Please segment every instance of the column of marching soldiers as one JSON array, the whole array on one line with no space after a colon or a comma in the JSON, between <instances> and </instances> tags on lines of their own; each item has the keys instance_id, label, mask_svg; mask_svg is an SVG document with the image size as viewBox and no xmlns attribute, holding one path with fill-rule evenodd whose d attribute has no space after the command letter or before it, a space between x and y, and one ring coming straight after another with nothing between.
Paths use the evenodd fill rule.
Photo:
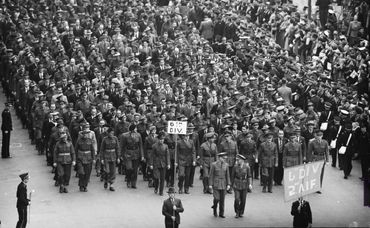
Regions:
<instances>
[{"instance_id":1,"label":"column of marching soldiers","mask_svg":"<svg viewBox=\"0 0 370 228\"><path fill-rule=\"evenodd\" d=\"M254 179L258 179L261 171L261 184L264 192L272 192L272 185L282 185L283 173L283 168L298 165L304 162L322 160L329 161L329 149L332 155L332 166L335 167L339 148L344 145L350 150L355 147L359 138L356 134L360 133L360 127L345 120L347 113L342 113L338 116L332 116L330 109L330 103L325 103L326 110L321 115L319 123L327 125L325 129L317 129L318 124L313 121L308 121L305 131L301 135L301 128L294 125L291 116L283 130L276 126L276 121L273 117L259 129L261 122L254 118L251 122L251 129L243 125L240 132L237 123L225 125L219 135L211 124L204 130L201 137L194 129L194 125L190 122L187 134L178 138L177 149L177 158L175 162L175 136L167 134L162 130L158 133L156 127L151 124L144 124L146 128L141 134L137 132L138 127L142 128L143 123L136 122L131 124L124 121L118 121L114 128L107 125L104 119L100 119L99 126L91 130L90 125L84 118L81 111L75 112L69 128L65 126L61 117L57 115L50 114L49 119L43 127L43 142L35 142L40 154L45 153L48 165L52 165L55 183L61 193L66 192L70 181L71 172L73 166L79 181L80 191L86 192L92 170L95 169L97 175L104 184L104 188L115 192L116 170L120 174L124 174L128 189L137 187L138 173L142 172L144 181L148 181L148 187L154 187L154 192L162 196L165 182L167 187L174 186L174 167L178 176L178 189L179 193L189 194L189 188L193 187L196 166L200 166L200 178L203 182L203 193L213 193L209 186L209 173L211 164L217 160L217 153L226 152L231 174L236 161L237 154L243 155L250 167ZM339 154L339 168L344 171L344 179L348 178L352 168L351 162L353 153ZM69 129L76 129L76 124L79 131L70 132ZM138 120L141 114L137 114Z\"/></svg>"}]
</instances>

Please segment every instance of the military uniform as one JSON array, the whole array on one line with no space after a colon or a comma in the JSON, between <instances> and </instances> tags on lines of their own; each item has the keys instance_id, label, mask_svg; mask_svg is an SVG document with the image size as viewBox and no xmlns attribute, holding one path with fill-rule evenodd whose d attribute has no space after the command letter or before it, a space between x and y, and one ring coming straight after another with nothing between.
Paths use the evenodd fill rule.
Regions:
<instances>
[{"instance_id":1,"label":"military uniform","mask_svg":"<svg viewBox=\"0 0 370 228\"><path fill-rule=\"evenodd\" d=\"M290 167L302 164L303 158L302 151L300 143L296 142L289 142L286 144L285 145L283 153L283 168Z\"/></svg>"},{"instance_id":2,"label":"military uniform","mask_svg":"<svg viewBox=\"0 0 370 228\"><path fill-rule=\"evenodd\" d=\"M81 138L77 140L75 148L76 152L77 164L76 162L77 167L77 171L79 175L79 182L80 190L86 191L87 186L89 182L92 169L92 164L93 160L95 163L95 155L96 151L94 145L93 140L90 138L81 137Z\"/></svg>"},{"instance_id":3,"label":"military uniform","mask_svg":"<svg viewBox=\"0 0 370 228\"><path fill-rule=\"evenodd\" d=\"M232 140L230 141L224 140L224 141L220 143L218 151L227 152L227 156L228 156L227 162L229 166L230 172L231 173L232 168L234 165L236 160L236 156L239 152L238 151L238 147L236 142Z\"/></svg>"},{"instance_id":4,"label":"military uniform","mask_svg":"<svg viewBox=\"0 0 370 228\"><path fill-rule=\"evenodd\" d=\"M107 136L103 138L100 149L100 158L101 160L104 165L104 176L103 178L105 183L104 184L104 185L106 189L108 183L113 184L115 180L116 176L116 162L119 157L120 157L119 144L117 137L113 136L114 137Z\"/></svg>"},{"instance_id":5,"label":"military uniform","mask_svg":"<svg viewBox=\"0 0 370 228\"><path fill-rule=\"evenodd\" d=\"M53 157L54 161L54 165L56 162L57 166L57 169L58 181L60 188L60 190L62 190L66 191L64 187L69 185L69 184L71 173L71 164L76 160L74 148L71 142L67 140L68 141L59 140L56 144L54 148L54 155Z\"/></svg>"},{"instance_id":6,"label":"military uniform","mask_svg":"<svg viewBox=\"0 0 370 228\"><path fill-rule=\"evenodd\" d=\"M308 144L307 157L308 161L312 162L317 161L323 160L328 161L328 154L329 146L327 141L323 139L322 138L320 142L318 139L312 139Z\"/></svg>"},{"instance_id":7,"label":"military uniform","mask_svg":"<svg viewBox=\"0 0 370 228\"><path fill-rule=\"evenodd\" d=\"M309 142L308 146L307 155L307 159L309 162L320 161L328 161L328 156L329 146L327 141L323 139L319 140L317 139L313 139ZM323 167L320 179L320 185L322 185L322 183L324 172L324 165Z\"/></svg>"},{"instance_id":8,"label":"military uniform","mask_svg":"<svg viewBox=\"0 0 370 228\"><path fill-rule=\"evenodd\" d=\"M144 158L143 147L142 139L140 134L139 133L131 132L127 132L129 133L122 134L121 137L120 142L122 153L126 166L127 173L126 174L128 187L136 188L137 177L138 173L138 169L140 162L140 158Z\"/></svg>"},{"instance_id":9,"label":"military uniform","mask_svg":"<svg viewBox=\"0 0 370 228\"><path fill-rule=\"evenodd\" d=\"M217 161L213 163L212 163L210 171L209 181L209 185L212 186L213 190L213 206L212 206L215 217L217 214L217 209L218 203L220 203L219 208L219 216L223 216L224 214L224 206L225 196L228 184L230 187L231 183L229 169L229 165L225 162Z\"/></svg>"},{"instance_id":10,"label":"military uniform","mask_svg":"<svg viewBox=\"0 0 370 228\"><path fill-rule=\"evenodd\" d=\"M265 192L267 187L269 192L272 192L272 183L274 175L274 164L276 165L277 163L278 153L276 144L273 142L268 142L266 141L260 145L258 152L258 155L261 168L261 179L263 187L263 192L264 190Z\"/></svg>"},{"instance_id":11,"label":"military uniform","mask_svg":"<svg viewBox=\"0 0 370 228\"><path fill-rule=\"evenodd\" d=\"M191 168L195 162L196 161L196 157L195 146L192 140L190 139L186 141L185 139L181 139L183 140L179 140L177 147L177 162L179 169L178 171L179 179L178 185L179 189L179 193L181 194L183 190L183 188L185 189L185 193L189 193L188 192L190 185L190 176Z\"/></svg>"},{"instance_id":12,"label":"military uniform","mask_svg":"<svg viewBox=\"0 0 370 228\"><path fill-rule=\"evenodd\" d=\"M238 217L242 216L244 214L247 192L250 184L249 181L252 178L251 169L248 164L244 163L245 164L233 166L233 170L231 176L232 188L233 186L235 196L234 205L234 210Z\"/></svg>"},{"instance_id":13,"label":"military uniform","mask_svg":"<svg viewBox=\"0 0 370 228\"><path fill-rule=\"evenodd\" d=\"M204 189L203 190L204 192L208 192L209 191L208 186L209 188L209 174L210 168L212 163L216 161L217 149L217 147L215 143L211 143L207 141L200 145L200 154L199 152L200 159L200 165L202 166L203 170L203 185Z\"/></svg>"},{"instance_id":14,"label":"military uniform","mask_svg":"<svg viewBox=\"0 0 370 228\"><path fill-rule=\"evenodd\" d=\"M254 171L255 162L257 157L257 149L255 141L252 139L249 140L247 139L240 141L239 150L239 154L244 155L242 156L246 157L246 162L248 162L250 169L252 177L253 177Z\"/></svg>"},{"instance_id":15,"label":"military uniform","mask_svg":"<svg viewBox=\"0 0 370 228\"><path fill-rule=\"evenodd\" d=\"M165 175L167 167L170 165L170 158L168 146L163 143L157 142L152 146L152 151L149 155L149 165L153 167L153 171L154 181L155 192L157 192L159 186L159 194L163 196L164 183L165 179Z\"/></svg>"},{"instance_id":16,"label":"military uniform","mask_svg":"<svg viewBox=\"0 0 370 228\"><path fill-rule=\"evenodd\" d=\"M175 160L174 162L175 148L175 139L174 135L169 135L169 136L165 138L165 142L168 146L170 158L170 168L166 174L166 182L168 187L173 187L174 185L174 166Z\"/></svg>"},{"instance_id":17,"label":"military uniform","mask_svg":"<svg viewBox=\"0 0 370 228\"><path fill-rule=\"evenodd\" d=\"M144 149L144 158L149 161L149 160L152 156L151 153L153 152L153 148L154 144L158 142L157 138L151 135L149 135L149 136L145 138ZM145 165L142 165L142 169L143 175L145 180L149 180L149 184L148 182L149 187L151 187L153 183L152 184L153 178L153 173L150 171L148 170L147 172L146 162Z\"/></svg>"}]
</instances>

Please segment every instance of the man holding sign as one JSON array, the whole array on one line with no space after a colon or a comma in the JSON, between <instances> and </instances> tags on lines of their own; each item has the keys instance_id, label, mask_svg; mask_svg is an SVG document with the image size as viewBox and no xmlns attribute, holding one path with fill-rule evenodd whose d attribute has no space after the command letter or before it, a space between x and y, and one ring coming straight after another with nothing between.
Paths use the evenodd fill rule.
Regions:
<instances>
[{"instance_id":1,"label":"man holding sign","mask_svg":"<svg viewBox=\"0 0 370 228\"><path fill-rule=\"evenodd\" d=\"M263 188L262 192L266 193L266 188L268 188L268 192L272 194L272 185L274 174L274 167L278 167L278 152L276 143L273 142L273 133L269 132L265 134L266 141L261 144L258 151L258 160L260 161L261 169L261 177Z\"/></svg>"},{"instance_id":2,"label":"man holding sign","mask_svg":"<svg viewBox=\"0 0 370 228\"><path fill-rule=\"evenodd\" d=\"M316 130L315 134L315 138L311 140L308 144L307 160L310 162L319 161L323 161L328 162L329 152L329 145L327 141L323 139L322 140L323 135L323 131L321 130ZM324 170L322 170L320 181L320 185L322 185L322 181L324 172ZM321 191L316 192L320 194L321 194Z\"/></svg>"}]
</instances>

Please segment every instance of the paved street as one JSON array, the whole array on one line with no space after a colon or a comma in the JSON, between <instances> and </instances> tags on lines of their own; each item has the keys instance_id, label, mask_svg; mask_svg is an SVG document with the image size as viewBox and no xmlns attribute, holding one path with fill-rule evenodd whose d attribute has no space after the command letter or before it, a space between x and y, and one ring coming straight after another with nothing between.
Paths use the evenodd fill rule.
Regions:
<instances>
[{"instance_id":1,"label":"paved street","mask_svg":"<svg viewBox=\"0 0 370 228\"><path fill-rule=\"evenodd\" d=\"M87 193L78 192L77 178L72 177L68 194L58 194L58 188L54 186L50 167L46 167L45 156L38 156L36 151L28 139L27 132L23 130L13 111L14 130L11 137L11 152L13 159L0 159L0 219L2 223L2 228L14 227L17 221L16 200L16 187L20 180L18 176L21 172L28 171L31 177L28 190L36 190L32 197L31 220L27 227L40 228L109 227L164 227L164 218L161 214L162 203L166 196L161 197L153 193L153 189L149 189L139 176L138 190L126 189L124 182L124 176L118 175L115 193L104 190L103 185L97 177L93 176ZM203 194L198 172L197 170L195 185L190 191L191 195L176 195L183 200L184 210L181 219L181 227L264 227L268 226L277 227L286 227L292 226L292 217L290 213L291 202L284 202L282 187L273 187L274 194L263 194L258 182L254 184L254 192L247 197L246 216L241 219L235 219L233 209L233 195L226 195L226 219L214 218L211 210L212 196ZM370 222L370 208L363 207L363 191L362 183L359 179L359 166L357 160L354 164L354 170L348 180L344 180L342 172L337 169L327 166L325 172L323 194L314 194L305 198L310 202L313 213L313 227L331 226L336 227L348 226L352 221L357 221L360 226L368 226ZM1 94L0 103L2 107L5 99Z\"/></svg>"}]
</instances>

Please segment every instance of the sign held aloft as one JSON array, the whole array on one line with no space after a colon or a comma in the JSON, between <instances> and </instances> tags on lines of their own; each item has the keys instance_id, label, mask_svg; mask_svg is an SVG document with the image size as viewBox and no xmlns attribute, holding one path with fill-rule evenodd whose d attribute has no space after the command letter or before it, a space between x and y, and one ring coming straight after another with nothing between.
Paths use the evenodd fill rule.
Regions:
<instances>
[{"instance_id":1,"label":"sign held aloft","mask_svg":"<svg viewBox=\"0 0 370 228\"><path fill-rule=\"evenodd\" d=\"M324 166L324 161L317 161L319 162L314 162L292 167L286 168L284 170L284 189L285 201L295 200L301 197L321 190L321 178Z\"/></svg>"},{"instance_id":2,"label":"sign held aloft","mask_svg":"<svg viewBox=\"0 0 370 228\"><path fill-rule=\"evenodd\" d=\"M167 132L169 134L176 134L183 135L187 133L187 122L185 121L168 121Z\"/></svg>"}]
</instances>

